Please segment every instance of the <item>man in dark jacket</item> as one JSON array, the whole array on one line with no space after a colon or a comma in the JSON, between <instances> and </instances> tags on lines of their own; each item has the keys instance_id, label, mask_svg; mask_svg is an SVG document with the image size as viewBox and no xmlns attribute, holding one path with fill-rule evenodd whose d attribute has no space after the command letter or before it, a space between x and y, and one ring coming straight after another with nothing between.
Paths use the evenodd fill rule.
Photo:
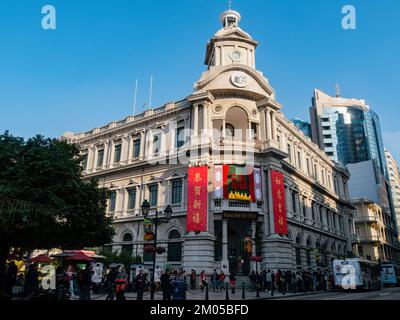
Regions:
<instances>
[{"instance_id":1,"label":"man in dark jacket","mask_svg":"<svg viewBox=\"0 0 400 320\"><path fill-rule=\"evenodd\" d=\"M80 291L80 295L79 300L91 300L91 290L92 276L93 272L92 272L90 264L88 263L85 268L84 270L81 270L78 276L78 283Z\"/></svg>"},{"instance_id":2,"label":"man in dark jacket","mask_svg":"<svg viewBox=\"0 0 400 320\"><path fill-rule=\"evenodd\" d=\"M17 277L18 269L14 261L11 261L8 266L6 276L6 294L10 296L12 296L13 288L15 286Z\"/></svg>"},{"instance_id":3,"label":"man in dark jacket","mask_svg":"<svg viewBox=\"0 0 400 320\"><path fill-rule=\"evenodd\" d=\"M107 287L108 295L106 299L107 300L114 300L115 292L115 281L118 273L117 268L113 267L115 268L111 268L111 270L108 275L107 280Z\"/></svg>"},{"instance_id":4,"label":"man in dark jacket","mask_svg":"<svg viewBox=\"0 0 400 320\"><path fill-rule=\"evenodd\" d=\"M171 300L171 283L170 272L168 268L166 271L166 272L161 275L161 286L163 294L163 299L164 301L168 301Z\"/></svg>"},{"instance_id":5,"label":"man in dark jacket","mask_svg":"<svg viewBox=\"0 0 400 320\"><path fill-rule=\"evenodd\" d=\"M25 292L27 296L27 299L31 299L30 298L39 294L39 282L38 277L39 279L39 273L37 269L37 265L35 263L31 265L30 266L26 276L25 283Z\"/></svg>"},{"instance_id":6,"label":"man in dark jacket","mask_svg":"<svg viewBox=\"0 0 400 320\"><path fill-rule=\"evenodd\" d=\"M141 270L140 268L139 273L136 277L136 281L137 296L137 300L143 300L143 294L145 289L146 281L142 268Z\"/></svg>"}]
</instances>

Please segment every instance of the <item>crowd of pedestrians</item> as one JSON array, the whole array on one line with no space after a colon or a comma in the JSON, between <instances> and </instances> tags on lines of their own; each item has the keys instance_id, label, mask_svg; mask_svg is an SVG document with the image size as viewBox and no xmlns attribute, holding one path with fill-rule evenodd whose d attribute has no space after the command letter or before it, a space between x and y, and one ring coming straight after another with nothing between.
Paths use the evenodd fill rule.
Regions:
<instances>
[{"instance_id":1,"label":"crowd of pedestrians","mask_svg":"<svg viewBox=\"0 0 400 320\"><path fill-rule=\"evenodd\" d=\"M326 291L334 288L334 281L333 276L324 271L313 272L307 271L297 272L299 271L285 271L279 270L275 272L272 270L265 269L260 273L254 271L249 275L252 287L252 290L258 290L273 294L275 290L284 294L289 293L295 293L321 291Z\"/></svg>"},{"instance_id":2,"label":"crowd of pedestrians","mask_svg":"<svg viewBox=\"0 0 400 320\"><path fill-rule=\"evenodd\" d=\"M94 272L90 263L86 263L86 267L79 270L78 266L71 265L56 268L56 287L55 294L57 300L77 299L82 300L91 300L91 292L106 295L106 300L126 300L125 293L130 290L136 293L137 300L143 300L145 292L151 292L149 274L139 269L129 275L123 265L115 265L108 268L100 275L100 281L93 281ZM187 290L195 290L199 287L203 292L205 288L215 291L223 291L229 288L235 294L237 282L236 275L233 271L227 277L224 272L215 269L209 278L204 270L198 275L193 269L188 277L183 269L177 270L172 269L162 270L158 266L154 276L156 294L162 294L163 300L186 300ZM333 276L324 271L312 272L308 271L270 270L265 269L260 273L253 271L249 276L252 290L264 291L272 295L276 292L285 293L298 293L331 290L334 286ZM6 294L12 296L15 284L23 288L23 295L27 300L40 294L40 274L37 263L30 264L27 268L27 272L22 276L18 273L18 269L14 262L10 262L7 269L6 278Z\"/></svg>"}]
</instances>

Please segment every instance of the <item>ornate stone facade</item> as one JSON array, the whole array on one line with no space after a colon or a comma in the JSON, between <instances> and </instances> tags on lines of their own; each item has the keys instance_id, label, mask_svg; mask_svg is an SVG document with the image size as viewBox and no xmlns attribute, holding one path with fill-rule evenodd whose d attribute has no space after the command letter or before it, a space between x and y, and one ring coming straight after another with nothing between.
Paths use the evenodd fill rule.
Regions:
<instances>
[{"instance_id":1,"label":"ornate stone facade","mask_svg":"<svg viewBox=\"0 0 400 320\"><path fill-rule=\"evenodd\" d=\"M116 251L124 248L134 255L143 255L143 218L140 212L141 203L146 199L152 204L152 211L171 205L174 213L169 224L160 226L158 241L168 249L166 253L157 256L157 264L176 266L211 273L214 268L245 273L257 267L243 252L243 239L248 232L254 244L252 256L259 255L263 256L262 266L275 270L315 269L330 266L331 258L345 255L352 251L353 209L348 200L347 182L350 177L346 169L335 163L280 112L281 106L275 99L275 93L268 80L255 66L255 53L258 43L239 27L241 16L235 11L229 10L221 15L222 29L217 32L208 44L205 63L208 67L194 87L194 93L182 101L172 103L81 134L66 133L63 138L80 146L85 157L85 180L96 178L102 186L110 189L109 212L114 218L116 233L112 246ZM247 164L261 169L262 181L262 200L254 203L215 199L213 183L214 166L222 164L239 165ZM186 234L187 194L187 167L205 165L209 166L208 232ZM285 236L275 234L270 177L271 170L278 170L284 173L289 234ZM257 220L224 219L226 212L257 212Z\"/></svg>"}]
</instances>

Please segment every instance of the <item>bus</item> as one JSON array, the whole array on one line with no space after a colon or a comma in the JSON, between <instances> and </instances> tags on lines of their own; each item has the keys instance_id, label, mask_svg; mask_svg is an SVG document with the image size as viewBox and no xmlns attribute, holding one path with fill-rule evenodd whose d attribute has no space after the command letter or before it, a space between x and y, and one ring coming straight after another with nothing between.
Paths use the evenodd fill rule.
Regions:
<instances>
[{"instance_id":1,"label":"bus","mask_svg":"<svg viewBox=\"0 0 400 320\"><path fill-rule=\"evenodd\" d=\"M382 264L381 269L381 273L382 281L384 286L399 286L400 284L400 267L396 265L390 264Z\"/></svg>"},{"instance_id":2,"label":"bus","mask_svg":"<svg viewBox=\"0 0 400 320\"><path fill-rule=\"evenodd\" d=\"M368 290L370 291L382 289L381 274L381 269L379 264L368 260L357 258L352 259L338 260L333 260L333 269L335 284L336 287L346 290Z\"/></svg>"}]
</instances>

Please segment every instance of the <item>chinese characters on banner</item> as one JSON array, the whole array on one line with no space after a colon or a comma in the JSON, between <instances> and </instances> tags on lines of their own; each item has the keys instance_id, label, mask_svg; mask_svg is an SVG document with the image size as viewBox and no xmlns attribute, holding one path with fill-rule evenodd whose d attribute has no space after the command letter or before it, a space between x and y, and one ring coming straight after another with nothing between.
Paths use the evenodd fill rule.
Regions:
<instances>
[{"instance_id":1,"label":"chinese characters on banner","mask_svg":"<svg viewBox=\"0 0 400 320\"><path fill-rule=\"evenodd\" d=\"M274 219L275 233L287 235L288 233L287 217L286 213L285 196L284 182L284 178L283 173L273 170L271 172L271 179L273 202L274 215Z\"/></svg>"},{"instance_id":2,"label":"chinese characters on banner","mask_svg":"<svg viewBox=\"0 0 400 320\"><path fill-rule=\"evenodd\" d=\"M189 168L188 177L188 202L187 225L187 232L200 232L207 231L207 220L208 198L208 166L204 166L198 167Z\"/></svg>"},{"instance_id":3,"label":"chinese characters on banner","mask_svg":"<svg viewBox=\"0 0 400 320\"><path fill-rule=\"evenodd\" d=\"M253 167L249 166L244 167L232 165L223 165L223 176L224 198L230 200L237 200L241 201L254 202L256 201L254 191L254 172Z\"/></svg>"}]
</instances>

